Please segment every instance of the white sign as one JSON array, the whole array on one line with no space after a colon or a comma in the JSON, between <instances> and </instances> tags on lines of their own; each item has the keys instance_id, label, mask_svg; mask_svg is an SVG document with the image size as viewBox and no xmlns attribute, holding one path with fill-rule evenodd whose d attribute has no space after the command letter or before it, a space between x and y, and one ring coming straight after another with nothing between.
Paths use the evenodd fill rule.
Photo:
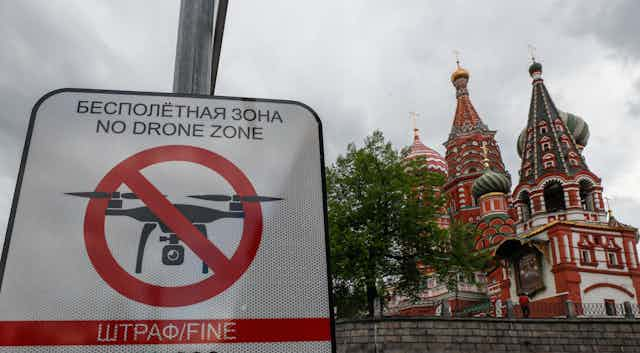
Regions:
<instances>
[{"instance_id":1,"label":"white sign","mask_svg":"<svg viewBox=\"0 0 640 353\"><path fill-rule=\"evenodd\" d=\"M334 348L329 293L323 177L323 158L320 120L312 110L297 102L93 90L65 89L46 94L33 109L0 266L0 351L5 352L292 352L331 352Z\"/></svg>"}]
</instances>

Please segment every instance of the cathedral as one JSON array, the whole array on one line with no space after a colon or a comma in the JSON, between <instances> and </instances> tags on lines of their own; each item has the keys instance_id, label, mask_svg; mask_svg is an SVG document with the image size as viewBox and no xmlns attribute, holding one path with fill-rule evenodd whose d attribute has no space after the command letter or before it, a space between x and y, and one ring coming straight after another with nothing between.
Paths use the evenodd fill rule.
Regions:
<instances>
[{"instance_id":1,"label":"cathedral","mask_svg":"<svg viewBox=\"0 0 640 353\"><path fill-rule=\"evenodd\" d=\"M421 142L416 128L408 159L421 157L429 170L443 174L447 179L442 191L449 197L447 211L439 219L440 227L447 227L452 220L475 223L479 234L475 245L477 250L490 252L494 264L487 272L476 274L476 284L461 284L455 300L437 278L429 278L418 303L394 298L389 303L389 312L398 315L432 315L439 310L436 304L446 299L452 307L464 307L489 299L516 302L522 292L530 297L531 302L559 308L566 301L604 304L608 314L616 314L616 308L624 302L638 303L640 292L640 265L637 253L638 232L636 228L617 221L611 212L605 209L601 179L587 165L584 151L589 139L588 124L580 117L557 108L545 85L542 75L542 65L533 59L529 71L532 88L528 117L520 134L515 142L521 162L517 175L517 183L512 190L512 176L505 168L499 146L494 138L496 133L485 124L472 104L467 87L471 74L458 64L450 79L455 89L457 105L449 135L444 144L446 153L444 157Z\"/></svg>"}]
</instances>

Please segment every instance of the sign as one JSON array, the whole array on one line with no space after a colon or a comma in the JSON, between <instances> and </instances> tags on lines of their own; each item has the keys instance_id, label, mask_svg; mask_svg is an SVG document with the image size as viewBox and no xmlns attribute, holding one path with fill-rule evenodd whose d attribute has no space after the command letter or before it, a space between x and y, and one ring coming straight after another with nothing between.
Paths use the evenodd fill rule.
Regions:
<instances>
[{"instance_id":1,"label":"sign","mask_svg":"<svg viewBox=\"0 0 640 353\"><path fill-rule=\"evenodd\" d=\"M297 102L148 93L63 89L45 95L33 108L0 266L0 351L97 352L108 348L108 352L335 352L330 305L321 124L313 110Z\"/></svg>"}]
</instances>

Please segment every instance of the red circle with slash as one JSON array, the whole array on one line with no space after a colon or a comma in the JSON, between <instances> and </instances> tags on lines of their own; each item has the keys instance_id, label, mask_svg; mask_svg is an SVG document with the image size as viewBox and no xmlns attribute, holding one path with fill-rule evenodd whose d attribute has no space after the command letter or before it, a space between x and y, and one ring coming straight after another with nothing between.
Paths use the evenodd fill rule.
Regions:
<instances>
[{"instance_id":1,"label":"red circle with slash","mask_svg":"<svg viewBox=\"0 0 640 353\"><path fill-rule=\"evenodd\" d=\"M233 256L229 259L211 242L150 182L139 172L145 168L159 163L178 161L191 162L205 167L222 176L232 187L237 195L248 196L256 195L255 189L242 171L227 159L211 151L197 147L181 145L167 145L144 150L122 161L107 173L94 190L101 192L116 192L121 185L126 184L154 214L158 218L174 232L215 274L189 285L169 287L154 285L140 280L129 273L116 261L108 247L105 235L105 214L109 199L91 199L87 207L84 226L84 235L87 252L94 267L103 280L122 295L136 301L153 306L166 307L175 307L191 305L211 298L223 292L239 279L253 261L259 247L263 228L261 207L259 202L242 202L244 217L242 237Z\"/></svg>"}]
</instances>

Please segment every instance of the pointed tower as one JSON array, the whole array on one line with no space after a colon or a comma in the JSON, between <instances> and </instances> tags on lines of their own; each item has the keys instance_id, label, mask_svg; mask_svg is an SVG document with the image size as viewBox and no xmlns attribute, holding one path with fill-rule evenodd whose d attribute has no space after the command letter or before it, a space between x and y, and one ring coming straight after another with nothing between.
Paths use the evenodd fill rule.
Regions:
<instances>
[{"instance_id":1,"label":"pointed tower","mask_svg":"<svg viewBox=\"0 0 640 353\"><path fill-rule=\"evenodd\" d=\"M556 220L584 220L598 222L606 220L602 195L601 179L589 170L582 153L589 136L588 126L580 117L558 110L550 96L542 78L542 65L533 58L533 62L529 68L529 73L532 78L532 92L527 125L518 139L518 152L522 159L519 174L520 180L513 194L517 206L519 222L519 231L526 231L532 228Z\"/></svg>"},{"instance_id":2,"label":"pointed tower","mask_svg":"<svg viewBox=\"0 0 640 353\"><path fill-rule=\"evenodd\" d=\"M484 170L482 161L483 159L482 146L486 145L489 163L492 170L509 176L505 169L500 150L494 138L496 131L489 130L483 122L471 102L467 86L470 77L469 72L460 66L457 60L457 68L451 76L452 83L456 90L457 105L451 130L448 139L444 144L446 148L446 159L448 167L448 177L444 189L450 200L450 212L455 219L466 222L478 222L480 215L480 210L478 206L477 199L472 192L472 187L474 180L481 176Z\"/></svg>"}]
</instances>

